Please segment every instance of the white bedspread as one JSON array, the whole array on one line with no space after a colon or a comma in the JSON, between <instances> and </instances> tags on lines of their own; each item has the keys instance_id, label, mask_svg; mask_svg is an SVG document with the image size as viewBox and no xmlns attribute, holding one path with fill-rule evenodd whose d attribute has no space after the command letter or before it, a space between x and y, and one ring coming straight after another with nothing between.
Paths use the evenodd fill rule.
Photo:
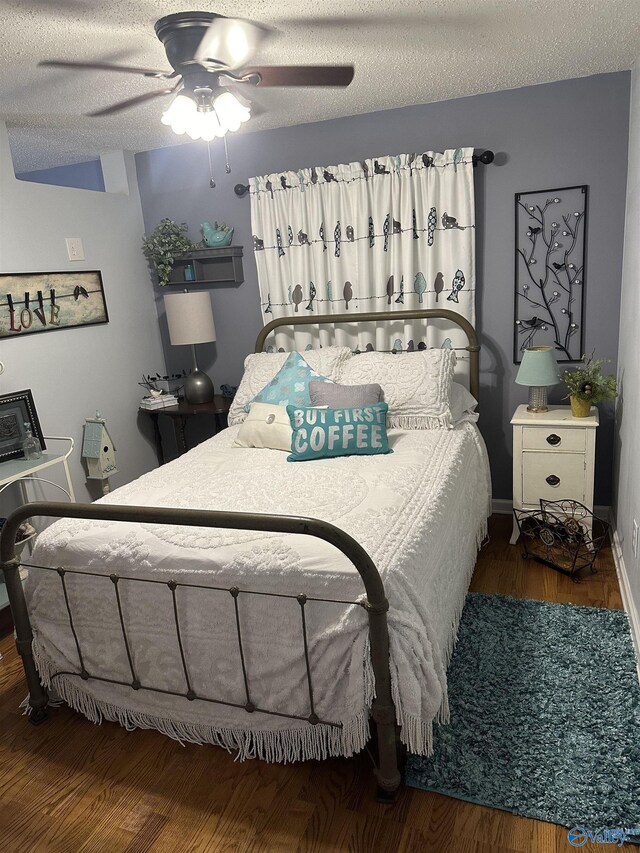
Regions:
<instances>
[{"instance_id":1,"label":"white bedspread","mask_svg":"<svg viewBox=\"0 0 640 853\"><path fill-rule=\"evenodd\" d=\"M308 515L337 524L365 547L382 575L389 601L392 684L402 739L413 753L429 753L433 719L447 719L446 670L479 543L485 535L490 493L486 453L476 425L464 424L453 430L389 431L393 454L288 463L284 452L230 447L238 427L229 428L184 456L111 493L99 502ZM191 682L196 694L235 703L246 702L230 587L354 600L363 595L362 580L346 558L327 543L309 536L157 525L61 520L41 534L31 563L133 576L221 586L223 591L177 588L178 611ZM57 574L31 569L26 586L35 634L34 651L41 675L67 703L97 722L104 717L131 727L153 727L182 740L217 743L240 751L240 757L259 756L278 761L351 754L364 746L368 736L368 714L374 692L365 611L357 606L308 602L306 610L316 712L321 719L341 726L319 725L221 705L65 675L50 679L55 671L80 669ZM294 599L240 595L238 600L252 703L269 710L308 715L309 703L302 644L300 604ZM175 630L171 592L165 584L142 584L122 579L119 588L136 673L142 684L178 691L186 690ZM114 679L132 680L110 578L68 575L65 580L87 671Z\"/></svg>"}]
</instances>

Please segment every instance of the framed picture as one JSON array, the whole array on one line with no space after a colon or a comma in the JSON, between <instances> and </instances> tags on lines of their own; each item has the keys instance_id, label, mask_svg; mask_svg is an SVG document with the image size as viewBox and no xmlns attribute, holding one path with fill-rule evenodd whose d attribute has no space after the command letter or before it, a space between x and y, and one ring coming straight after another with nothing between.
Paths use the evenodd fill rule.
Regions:
<instances>
[{"instance_id":1,"label":"framed picture","mask_svg":"<svg viewBox=\"0 0 640 853\"><path fill-rule=\"evenodd\" d=\"M586 274L586 239L588 186L581 186L517 193L515 197L515 283L514 362L520 364L524 349L534 346L552 346L557 362L578 362L584 353L584 297Z\"/></svg>"},{"instance_id":2,"label":"framed picture","mask_svg":"<svg viewBox=\"0 0 640 853\"><path fill-rule=\"evenodd\" d=\"M100 271L0 274L0 338L23 337L30 334L89 325L108 323L108 314Z\"/></svg>"},{"instance_id":3,"label":"framed picture","mask_svg":"<svg viewBox=\"0 0 640 853\"><path fill-rule=\"evenodd\" d=\"M25 424L30 426L32 435L38 439L44 451L46 446L35 407L31 390L28 389L10 394L0 395L0 462L23 456L22 443L27 434Z\"/></svg>"}]
</instances>

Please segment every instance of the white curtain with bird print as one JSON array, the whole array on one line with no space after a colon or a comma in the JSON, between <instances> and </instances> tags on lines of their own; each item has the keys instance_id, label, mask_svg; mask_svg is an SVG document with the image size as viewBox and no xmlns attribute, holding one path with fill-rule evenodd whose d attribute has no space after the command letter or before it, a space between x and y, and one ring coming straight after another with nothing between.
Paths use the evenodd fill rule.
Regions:
<instances>
[{"instance_id":1,"label":"white curtain with bird print","mask_svg":"<svg viewBox=\"0 0 640 853\"><path fill-rule=\"evenodd\" d=\"M452 150L390 156L347 164L278 173L250 179L253 240L264 321L283 316L391 311L415 308L448 308L475 323L475 231L472 147ZM433 347L464 347L467 339L459 327L442 321L386 323L377 329L371 324L336 328L333 342L363 351L367 349L410 351ZM268 349L301 350L329 342L330 333L307 325L295 333L279 332L268 344Z\"/></svg>"}]
</instances>

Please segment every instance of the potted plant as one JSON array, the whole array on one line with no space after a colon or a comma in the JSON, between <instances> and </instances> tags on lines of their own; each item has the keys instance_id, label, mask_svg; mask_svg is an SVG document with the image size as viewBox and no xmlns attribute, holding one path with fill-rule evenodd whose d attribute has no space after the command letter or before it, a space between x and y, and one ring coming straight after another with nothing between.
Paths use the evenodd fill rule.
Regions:
<instances>
[{"instance_id":1,"label":"potted plant","mask_svg":"<svg viewBox=\"0 0 640 853\"><path fill-rule=\"evenodd\" d=\"M608 399L614 399L618 393L615 375L602 375L602 366L607 363L607 359L593 359L593 352L590 357L582 356L582 366L572 370L565 371L563 379L569 390L568 398L570 399L572 413L573 417L589 417L591 406Z\"/></svg>"},{"instance_id":2,"label":"potted plant","mask_svg":"<svg viewBox=\"0 0 640 853\"><path fill-rule=\"evenodd\" d=\"M197 246L187 235L187 227L185 223L179 224L168 218L161 220L151 235L145 235L142 246L143 252L145 256L155 269L160 287L169 284L174 259L178 255L194 250Z\"/></svg>"}]
</instances>

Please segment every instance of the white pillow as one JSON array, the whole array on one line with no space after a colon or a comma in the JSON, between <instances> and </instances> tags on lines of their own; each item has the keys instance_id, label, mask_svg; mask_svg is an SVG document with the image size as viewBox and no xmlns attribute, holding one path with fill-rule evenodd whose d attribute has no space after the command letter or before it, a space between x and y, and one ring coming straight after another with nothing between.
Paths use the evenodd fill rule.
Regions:
<instances>
[{"instance_id":1,"label":"white pillow","mask_svg":"<svg viewBox=\"0 0 640 853\"><path fill-rule=\"evenodd\" d=\"M241 425L232 446L250 448L273 449L291 452L292 429L286 407L262 403L252 403L245 420Z\"/></svg>"},{"instance_id":2,"label":"white pillow","mask_svg":"<svg viewBox=\"0 0 640 853\"><path fill-rule=\"evenodd\" d=\"M383 390L383 398L389 405L387 424L389 428L415 429L446 428L451 426L450 396L456 359L454 350L437 348L418 352L395 354L371 352L354 356L345 363L339 381L344 384L360 384L379 383Z\"/></svg>"},{"instance_id":3,"label":"white pillow","mask_svg":"<svg viewBox=\"0 0 640 853\"><path fill-rule=\"evenodd\" d=\"M451 391L451 418L453 427L466 422L477 422L479 418L479 414L474 410L478 404L477 401L463 384L453 381Z\"/></svg>"},{"instance_id":4,"label":"white pillow","mask_svg":"<svg viewBox=\"0 0 640 853\"><path fill-rule=\"evenodd\" d=\"M227 422L229 426L243 423L247 416L245 407L274 377L283 365L289 353L258 353L247 356L244 363L245 372L229 410ZM315 372L332 380L337 381L342 365L352 357L349 347L326 347L316 350L310 350L299 353Z\"/></svg>"}]
</instances>

